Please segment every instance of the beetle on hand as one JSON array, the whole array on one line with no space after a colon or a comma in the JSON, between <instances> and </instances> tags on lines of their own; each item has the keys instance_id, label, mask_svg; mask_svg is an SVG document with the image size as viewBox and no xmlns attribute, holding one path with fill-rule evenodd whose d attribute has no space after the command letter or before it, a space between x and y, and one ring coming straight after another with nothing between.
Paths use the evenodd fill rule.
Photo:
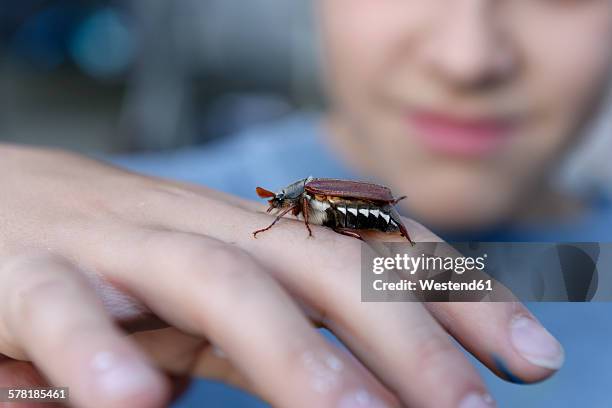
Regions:
<instances>
[{"instance_id":1,"label":"beetle on hand","mask_svg":"<svg viewBox=\"0 0 612 408\"><path fill-rule=\"evenodd\" d=\"M268 199L269 207L267 211L278 210L278 214L275 220L267 227L253 232L254 236L271 228L285 215L290 212L296 217L302 214L309 236L313 235L309 224L322 225L330 228L338 233L359 239L363 239L359 231L374 230L391 233L398 232L414 245L394 205L405 197L394 198L389 188L381 185L364 182L335 179L314 178L312 176L292 183L276 193L257 186L256 191L259 197Z\"/></svg>"}]
</instances>

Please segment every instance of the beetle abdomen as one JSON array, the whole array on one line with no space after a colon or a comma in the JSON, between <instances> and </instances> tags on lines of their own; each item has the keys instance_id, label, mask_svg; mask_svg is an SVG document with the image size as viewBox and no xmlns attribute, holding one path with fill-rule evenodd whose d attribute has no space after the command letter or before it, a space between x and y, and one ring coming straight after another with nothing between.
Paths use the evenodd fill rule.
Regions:
<instances>
[{"instance_id":1,"label":"beetle abdomen","mask_svg":"<svg viewBox=\"0 0 612 408\"><path fill-rule=\"evenodd\" d=\"M398 222L402 221L396 219L395 212L390 204L378 204L361 200L352 200L338 197L322 196L313 196L306 194L305 196L309 204L309 222L313 224L323 225L332 228L344 228L357 230L361 229L365 230L370 229L385 232L394 232L399 230Z\"/></svg>"},{"instance_id":2,"label":"beetle abdomen","mask_svg":"<svg viewBox=\"0 0 612 408\"><path fill-rule=\"evenodd\" d=\"M326 209L327 218L323 225L333 228L368 229L372 229L386 232L399 231L398 223L392 213L390 205L387 204L381 205L359 201L343 200L334 203Z\"/></svg>"}]
</instances>

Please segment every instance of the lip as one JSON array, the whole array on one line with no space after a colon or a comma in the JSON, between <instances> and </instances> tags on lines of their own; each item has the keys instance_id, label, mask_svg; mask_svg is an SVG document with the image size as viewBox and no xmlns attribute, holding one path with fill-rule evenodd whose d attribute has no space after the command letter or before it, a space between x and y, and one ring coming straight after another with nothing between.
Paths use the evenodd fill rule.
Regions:
<instances>
[{"instance_id":1,"label":"lip","mask_svg":"<svg viewBox=\"0 0 612 408\"><path fill-rule=\"evenodd\" d=\"M516 121L494 117L468 118L461 118L441 113L427 112L415 112L407 115L408 122L418 139L432 152L456 156L479 157L490 155L502 148L512 134L516 126Z\"/></svg>"}]
</instances>

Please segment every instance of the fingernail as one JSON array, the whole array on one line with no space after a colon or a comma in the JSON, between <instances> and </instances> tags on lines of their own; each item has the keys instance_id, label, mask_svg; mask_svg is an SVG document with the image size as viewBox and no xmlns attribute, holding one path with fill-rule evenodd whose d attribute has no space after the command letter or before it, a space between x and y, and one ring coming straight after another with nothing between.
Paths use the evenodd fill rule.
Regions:
<instances>
[{"instance_id":1,"label":"fingernail","mask_svg":"<svg viewBox=\"0 0 612 408\"><path fill-rule=\"evenodd\" d=\"M96 375L95 382L99 392L109 399L117 400L136 395L148 392L154 388L156 383L156 378L149 367L137 361L122 359L118 354L108 351L104 351L96 354L92 360L92 367Z\"/></svg>"},{"instance_id":2,"label":"fingernail","mask_svg":"<svg viewBox=\"0 0 612 408\"><path fill-rule=\"evenodd\" d=\"M349 393L342 398L339 403L338 408L387 408L388 406L379 399L367 391L365 390L352 391L354 392Z\"/></svg>"},{"instance_id":3,"label":"fingernail","mask_svg":"<svg viewBox=\"0 0 612 408\"><path fill-rule=\"evenodd\" d=\"M522 315L514 318L511 322L511 340L516 350L527 360L531 363L538 366L555 370L559 369L563 365L564 357L564 352L562 347L558 341L543 327L538 323L532 319Z\"/></svg>"},{"instance_id":4,"label":"fingernail","mask_svg":"<svg viewBox=\"0 0 612 408\"><path fill-rule=\"evenodd\" d=\"M496 406L496 405L492 397L488 394L480 394L475 392L467 395L461 402L457 408L491 408Z\"/></svg>"}]
</instances>

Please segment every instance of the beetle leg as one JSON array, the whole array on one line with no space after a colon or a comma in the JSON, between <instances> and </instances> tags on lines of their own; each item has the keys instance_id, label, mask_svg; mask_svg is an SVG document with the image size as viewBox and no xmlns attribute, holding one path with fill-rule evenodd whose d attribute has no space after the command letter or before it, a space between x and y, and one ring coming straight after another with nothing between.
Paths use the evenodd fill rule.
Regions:
<instances>
[{"instance_id":1,"label":"beetle leg","mask_svg":"<svg viewBox=\"0 0 612 408\"><path fill-rule=\"evenodd\" d=\"M412 245L410 246L414 246L417 245L413 242L408 233L407 230L403 224L398 224L400 231L401 235L405 237L409 242Z\"/></svg>"},{"instance_id":2,"label":"beetle leg","mask_svg":"<svg viewBox=\"0 0 612 408\"><path fill-rule=\"evenodd\" d=\"M399 214L395 208L391 207L390 206L389 213L390 215L397 225L401 235L405 237L409 242L411 246L415 246L415 244L411 239L405 226L403 223L401 218Z\"/></svg>"},{"instance_id":3,"label":"beetle leg","mask_svg":"<svg viewBox=\"0 0 612 408\"><path fill-rule=\"evenodd\" d=\"M363 241L363 239L360 234L353 230L348 228L343 228L339 227L334 229L336 233L358 239Z\"/></svg>"},{"instance_id":4,"label":"beetle leg","mask_svg":"<svg viewBox=\"0 0 612 408\"><path fill-rule=\"evenodd\" d=\"M295 205L293 209L292 214L293 215L297 217L301 211L301 210L300 206Z\"/></svg>"},{"instance_id":5,"label":"beetle leg","mask_svg":"<svg viewBox=\"0 0 612 408\"><path fill-rule=\"evenodd\" d=\"M309 236L313 236L311 229L309 225L308 217L309 211L309 206L308 201L306 197L302 197L302 210L304 215L304 219L307 230L308 228Z\"/></svg>"},{"instance_id":6,"label":"beetle leg","mask_svg":"<svg viewBox=\"0 0 612 408\"><path fill-rule=\"evenodd\" d=\"M254 239L255 238L257 234L268 230L273 226L286 214L290 211L294 210L295 206L291 206L280 213L272 223L267 227L253 232Z\"/></svg>"}]
</instances>

